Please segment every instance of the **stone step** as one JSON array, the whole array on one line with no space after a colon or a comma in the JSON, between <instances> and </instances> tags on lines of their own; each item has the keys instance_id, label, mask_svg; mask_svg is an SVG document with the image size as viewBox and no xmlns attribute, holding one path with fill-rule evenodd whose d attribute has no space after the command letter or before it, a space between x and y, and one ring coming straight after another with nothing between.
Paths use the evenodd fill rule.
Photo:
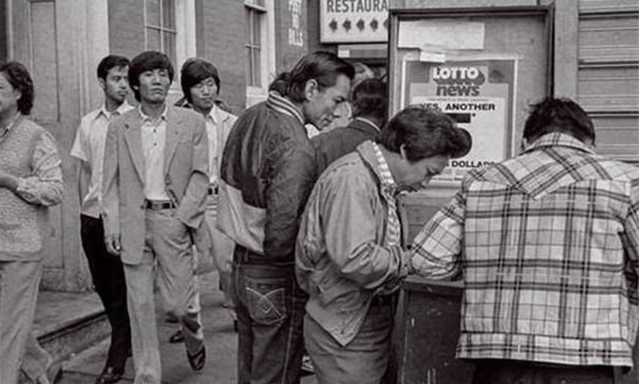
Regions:
<instances>
[{"instance_id":1,"label":"stone step","mask_svg":"<svg viewBox=\"0 0 640 384\"><path fill-rule=\"evenodd\" d=\"M70 293L66 292L40 291L35 316L33 330L41 346L50 353L55 364L69 359L74 355L107 338L110 333L110 328L105 311L97 294L93 292Z\"/></svg>"}]
</instances>

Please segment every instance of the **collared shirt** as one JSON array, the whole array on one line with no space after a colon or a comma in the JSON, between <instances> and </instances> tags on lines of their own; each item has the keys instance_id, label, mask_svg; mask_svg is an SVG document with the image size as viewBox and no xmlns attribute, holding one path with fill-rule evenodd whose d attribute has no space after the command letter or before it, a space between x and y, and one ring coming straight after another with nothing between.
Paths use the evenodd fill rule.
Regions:
<instances>
[{"instance_id":1,"label":"collared shirt","mask_svg":"<svg viewBox=\"0 0 640 384\"><path fill-rule=\"evenodd\" d=\"M144 191L146 199L154 201L163 200L170 200L165 188L164 175L164 155L167 124L167 107L155 122L149 116L145 115L139 106L138 110L143 120L141 129L141 133L143 156L145 164L145 187Z\"/></svg>"},{"instance_id":2,"label":"collared shirt","mask_svg":"<svg viewBox=\"0 0 640 384\"><path fill-rule=\"evenodd\" d=\"M217 182L219 170L217 165L218 157L218 138L220 119L217 112L218 108L214 105L209 114L205 118L208 137L209 149L209 160L210 180L210 184L214 184Z\"/></svg>"},{"instance_id":3,"label":"collared shirt","mask_svg":"<svg viewBox=\"0 0 640 384\"><path fill-rule=\"evenodd\" d=\"M457 353L458 358L488 358L522 360L577 365L612 365L633 366L632 351L638 328L638 167L596 156L590 147L568 135L553 133L542 137L526 149L521 156L470 173L466 176L461 189L448 206L439 211L414 239L412 265L419 274L431 278L447 278L462 270L465 290L461 312L461 332Z\"/></svg>"},{"instance_id":4,"label":"collared shirt","mask_svg":"<svg viewBox=\"0 0 640 384\"><path fill-rule=\"evenodd\" d=\"M380 177L382 195L384 196L388 204L388 213L387 238L387 246L397 245L400 244L400 240L401 228L397 212L397 206L395 197L397 190L397 185L394 180L386 160L377 144L372 142L372 146L376 157L378 169Z\"/></svg>"},{"instance_id":5,"label":"collared shirt","mask_svg":"<svg viewBox=\"0 0 640 384\"><path fill-rule=\"evenodd\" d=\"M209 114L205 119L206 123L209 143L210 175L210 184L213 186L217 185L219 176L219 170L224 146L230 130L237 118L237 117L220 109L217 105L214 105Z\"/></svg>"},{"instance_id":6,"label":"collared shirt","mask_svg":"<svg viewBox=\"0 0 640 384\"><path fill-rule=\"evenodd\" d=\"M81 121L71 150L70 155L88 164L91 170L91 174L87 192L83 199L81 209L82 214L97 218L100 216L100 210L103 170L104 149L108 125L115 117L119 116L133 108L125 101L112 113L106 110L106 106L91 112L84 116Z\"/></svg>"}]
</instances>

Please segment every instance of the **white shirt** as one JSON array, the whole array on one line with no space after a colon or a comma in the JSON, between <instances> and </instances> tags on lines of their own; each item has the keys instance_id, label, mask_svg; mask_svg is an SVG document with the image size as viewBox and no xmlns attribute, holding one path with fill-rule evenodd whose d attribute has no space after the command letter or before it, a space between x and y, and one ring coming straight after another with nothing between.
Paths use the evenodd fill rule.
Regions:
<instances>
[{"instance_id":1,"label":"white shirt","mask_svg":"<svg viewBox=\"0 0 640 384\"><path fill-rule=\"evenodd\" d=\"M140 107L138 110L143 120L141 128L141 137L144 161L145 163L145 184L144 191L146 199L154 201L161 200L167 201L171 200L165 190L164 175L164 155L166 136L167 121L166 117L167 109L166 107L159 119L154 122L150 117L144 114Z\"/></svg>"},{"instance_id":2,"label":"white shirt","mask_svg":"<svg viewBox=\"0 0 640 384\"><path fill-rule=\"evenodd\" d=\"M210 184L215 184L218 179L218 144L220 132L222 128L220 127L221 119L218 115L218 108L214 105L209 114L205 118L208 137L209 148L209 160L210 180Z\"/></svg>"},{"instance_id":3,"label":"white shirt","mask_svg":"<svg viewBox=\"0 0 640 384\"><path fill-rule=\"evenodd\" d=\"M82 201L81 212L82 214L96 218L100 217L100 207L102 196L102 185L104 150L108 125L115 117L119 116L133 108L126 101L111 113L107 111L104 105L99 109L93 111L84 116L80 123L70 155L88 164L91 170L91 174L87 192Z\"/></svg>"},{"instance_id":4,"label":"white shirt","mask_svg":"<svg viewBox=\"0 0 640 384\"><path fill-rule=\"evenodd\" d=\"M209 145L210 185L217 185L222 156L227 138L230 131L237 118L237 117L223 110L216 105L215 104L209 114L205 118Z\"/></svg>"}]
</instances>

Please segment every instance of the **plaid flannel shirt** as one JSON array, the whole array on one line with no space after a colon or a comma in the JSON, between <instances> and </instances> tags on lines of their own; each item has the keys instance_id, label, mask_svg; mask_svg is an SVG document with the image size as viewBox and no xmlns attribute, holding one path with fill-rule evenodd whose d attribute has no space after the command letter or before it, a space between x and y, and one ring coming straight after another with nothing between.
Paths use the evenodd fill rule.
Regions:
<instances>
[{"instance_id":1,"label":"plaid flannel shirt","mask_svg":"<svg viewBox=\"0 0 640 384\"><path fill-rule=\"evenodd\" d=\"M638 330L638 167L597 156L590 147L567 135L552 133L542 137L526 149L521 156L469 173L456 196L420 231L413 244L412 267L418 274L435 279L447 279L462 271L464 294L461 310L461 330L456 357L478 359L487 358L520 360L577 365L599 365L632 366L632 350Z\"/></svg>"}]
</instances>

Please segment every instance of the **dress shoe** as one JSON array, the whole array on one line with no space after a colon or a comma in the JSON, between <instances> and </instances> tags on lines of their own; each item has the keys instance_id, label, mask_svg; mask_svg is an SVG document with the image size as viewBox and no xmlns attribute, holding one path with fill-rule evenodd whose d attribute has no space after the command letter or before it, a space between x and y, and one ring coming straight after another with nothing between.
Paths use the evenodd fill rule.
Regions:
<instances>
[{"instance_id":1,"label":"dress shoe","mask_svg":"<svg viewBox=\"0 0 640 384\"><path fill-rule=\"evenodd\" d=\"M204 345L203 345L199 352L196 353L192 355L187 351L187 355L189 363L192 369L196 371L200 371L204 368L206 360L206 349Z\"/></svg>"},{"instance_id":2,"label":"dress shoe","mask_svg":"<svg viewBox=\"0 0 640 384\"><path fill-rule=\"evenodd\" d=\"M177 331L170 336L169 341L171 343L180 343L184 342L184 337L180 328Z\"/></svg>"},{"instance_id":3,"label":"dress shoe","mask_svg":"<svg viewBox=\"0 0 640 384\"><path fill-rule=\"evenodd\" d=\"M95 384L109 384L118 382L122 378L123 371L118 371L113 367L106 367L97 379L96 378Z\"/></svg>"}]
</instances>

